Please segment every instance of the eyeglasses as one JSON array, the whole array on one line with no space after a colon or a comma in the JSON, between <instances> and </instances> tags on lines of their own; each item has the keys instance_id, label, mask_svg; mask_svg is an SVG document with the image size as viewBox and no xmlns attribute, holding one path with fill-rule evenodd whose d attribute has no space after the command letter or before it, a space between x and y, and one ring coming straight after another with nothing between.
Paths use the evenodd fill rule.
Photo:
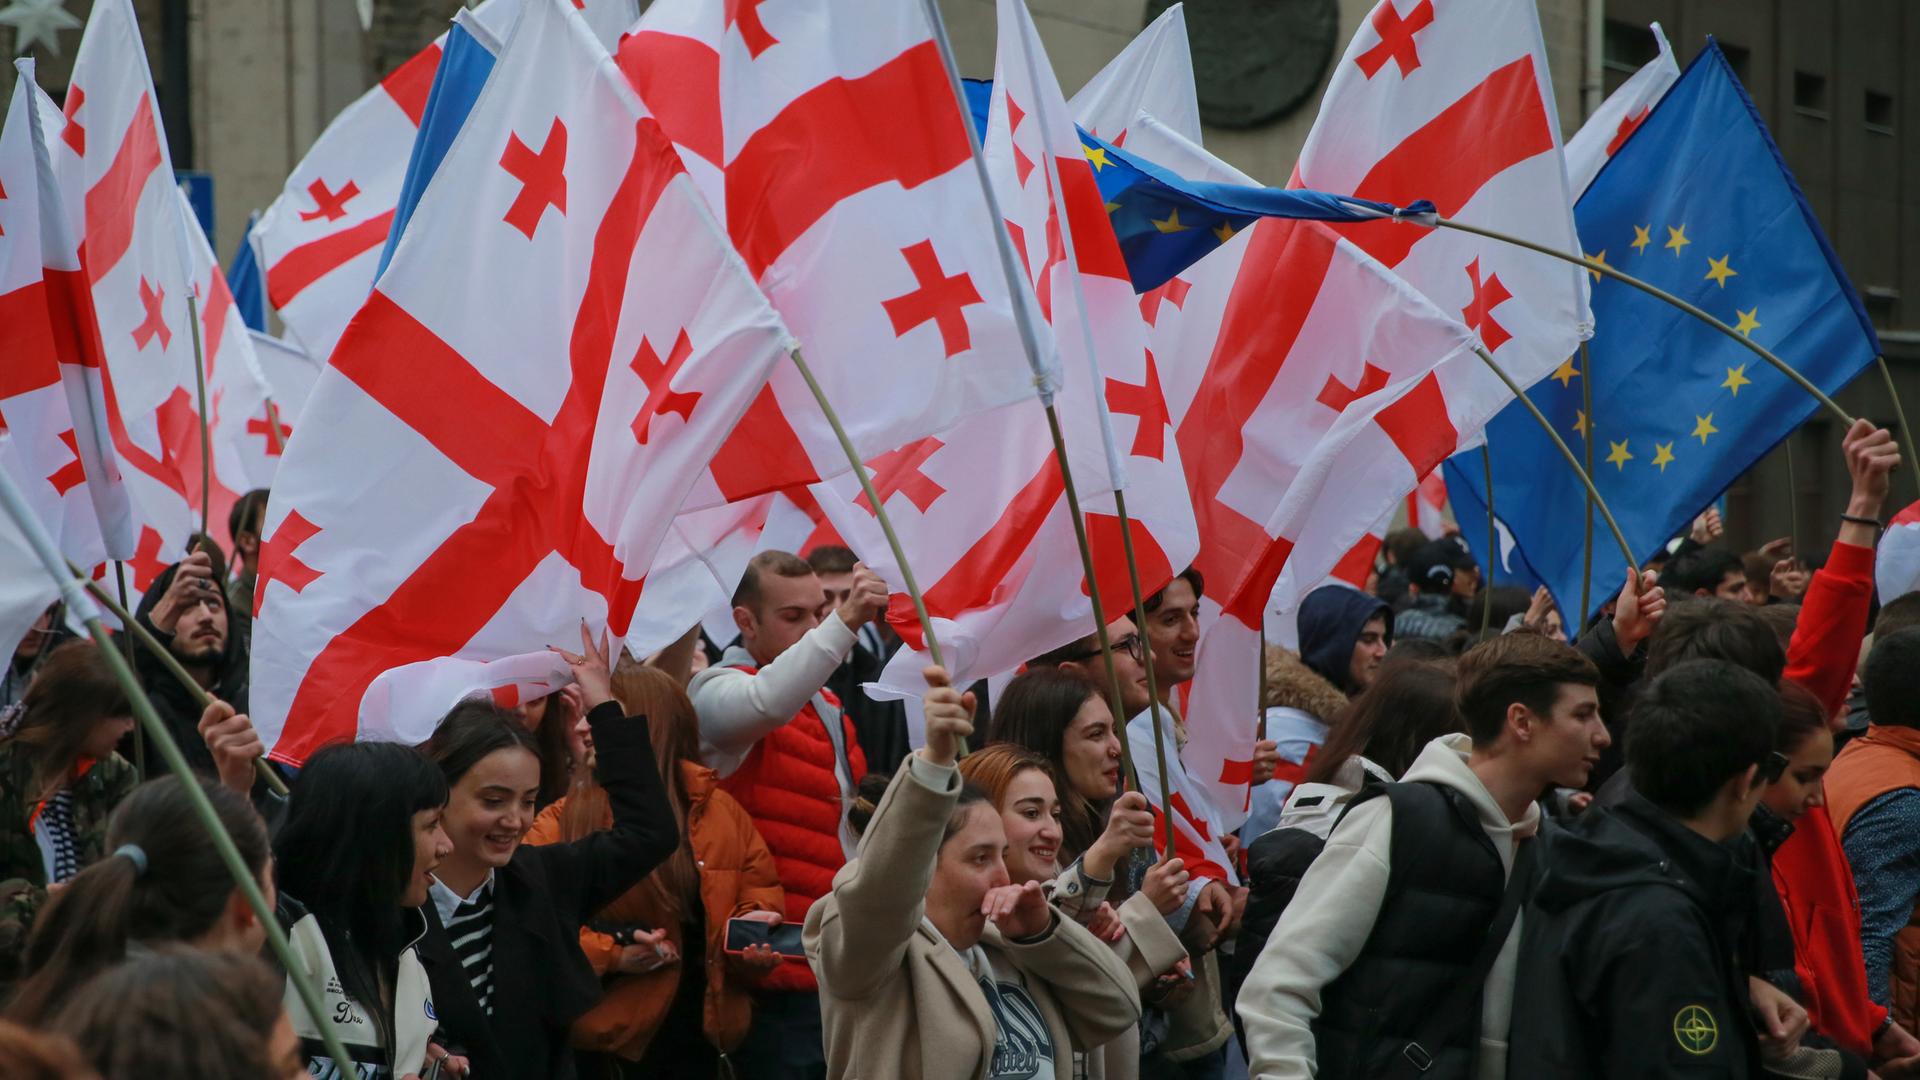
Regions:
<instances>
[{"instance_id":1,"label":"eyeglasses","mask_svg":"<svg viewBox=\"0 0 1920 1080\"><path fill-rule=\"evenodd\" d=\"M1137 662L1144 662L1144 647L1141 635L1136 632L1124 638L1111 642L1111 647L1116 651L1123 651ZM1100 650L1096 647L1067 658L1072 661L1084 661L1100 656Z\"/></svg>"},{"instance_id":2,"label":"eyeglasses","mask_svg":"<svg viewBox=\"0 0 1920 1080\"><path fill-rule=\"evenodd\" d=\"M1758 762L1758 777L1766 783L1771 784L1779 781L1789 765L1789 759L1782 753L1775 751L1768 754Z\"/></svg>"}]
</instances>

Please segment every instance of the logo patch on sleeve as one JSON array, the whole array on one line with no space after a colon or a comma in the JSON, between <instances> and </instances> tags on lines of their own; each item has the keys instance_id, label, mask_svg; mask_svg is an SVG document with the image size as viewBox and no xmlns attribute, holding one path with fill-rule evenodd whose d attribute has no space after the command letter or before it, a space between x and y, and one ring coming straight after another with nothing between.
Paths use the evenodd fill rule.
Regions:
<instances>
[{"instance_id":1,"label":"logo patch on sleeve","mask_svg":"<svg viewBox=\"0 0 1920 1080\"><path fill-rule=\"evenodd\" d=\"M1703 1056L1713 1051L1717 1045L1718 1037L1717 1023L1709 1009L1701 1005L1685 1005L1675 1014L1672 1025L1674 1037L1683 1051L1694 1056Z\"/></svg>"}]
</instances>

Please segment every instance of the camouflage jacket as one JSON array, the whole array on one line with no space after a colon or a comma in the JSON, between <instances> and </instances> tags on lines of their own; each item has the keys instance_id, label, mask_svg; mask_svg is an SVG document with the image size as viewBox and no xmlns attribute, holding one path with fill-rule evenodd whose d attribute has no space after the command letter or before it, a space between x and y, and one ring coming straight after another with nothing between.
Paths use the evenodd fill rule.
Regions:
<instances>
[{"instance_id":1,"label":"camouflage jacket","mask_svg":"<svg viewBox=\"0 0 1920 1080\"><path fill-rule=\"evenodd\" d=\"M33 780L27 764L11 742L0 742L0 998L16 978L33 920L47 899L44 857L28 823L37 806L27 795ZM138 782L133 766L117 754L98 761L73 784L73 815L82 868L102 858L110 813Z\"/></svg>"}]
</instances>

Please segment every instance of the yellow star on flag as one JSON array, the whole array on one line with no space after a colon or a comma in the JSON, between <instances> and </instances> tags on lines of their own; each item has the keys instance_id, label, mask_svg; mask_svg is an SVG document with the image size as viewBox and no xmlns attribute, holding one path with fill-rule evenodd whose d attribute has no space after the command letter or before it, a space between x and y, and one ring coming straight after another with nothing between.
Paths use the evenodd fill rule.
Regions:
<instances>
[{"instance_id":1,"label":"yellow star on flag","mask_svg":"<svg viewBox=\"0 0 1920 1080\"><path fill-rule=\"evenodd\" d=\"M1564 388L1568 387L1572 378L1580 376L1581 372L1574 366L1572 357L1565 360L1549 377L1559 381Z\"/></svg>"},{"instance_id":2,"label":"yellow star on flag","mask_svg":"<svg viewBox=\"0 0 1920 1080\"><path fill-rule=\"evenodd\" d=\"M1107 213L1111 214L1116 212L1122 208L1120 203L1114 202L1108 202L1104 204Z\"/></svg>"},{"instance_id":3,"label":"yellow star on flag","mask_svg":"<svg viewBox=\"0 0 1920 1080\"><path fill-rule=\"evenodd\" d=\"M1685 236L1685 224L1677 228L1667 227L1670 239L1662 246L1674 251L1676 258L1680 256L1682 248L1693 242Z\"/></svg>"},{"instance_id":4,"label":"yellow star on flag","mask_svg":"<svg viewBox=\"0 0 1920 1080\"><path fill-rule=\"evenodd\" d=\"M1083 146L1083 152L1087 160L1094 166L1096 173L1105 167L1109 166L1113 163L1106 157L1106 148L1102 146Z\"/></svg>"},{"instance_id":5,"label":"yellow star on flag","mask_svg":"<svg viewBox=\"0 0 1920 1080\"><path fill-rule=\"evenodd\" d=\"M1643 254L1644 250L1651 242L1650 230L1652 226L1650 224L1646 226L1633 226L1635 237L1630 246L1635 249L1636 254Z\"/></svg>"},{"instance_id":6,"label":"yellow star on flag","mask_svg":"<svg viewBox=\"0 0 1920 1080\"><path fill-rule=\"evenodd\" d=\"M1716 282L1723 290L1727 278L1737 276L1738 272L1730 268L1729 263L1730 255L1715 259L1709 257L1710 268L1705 277Z\"/></svg>"},{"instance_id":7,"label":"yellow star on flag","mask_svg":"<svg viewBox=\"0 0 1920 1080\"><path fill-rule=\"evenodd\" d=\"M1608 266L1606 259L1606 252L1603 248L1599 253L1587 256L1594 262L1604 266ZM1598 269L1588 268L1588 271L1593 277L1596 282L1603 276Z\"/></svg>"},{"instance_id":8,"label":"yellow star on flag","mask_svg":"<svg viewBox=\"0 0 1920 1080\"><path fill-rule=\"evenodd\" d=\"M1663 474L1665 467L1676 459L1672 451L1673 442L1669 442L1664 444L1656 443L1656 455L1651 464L1658 467Z\"/></svg>"},{"instance_id":9,"label":"yellow star on flag","mask_svg":"<svg viewBox=\"0 0 1920 1080\"><path fill-rule=\"evenodd\" d=\"M1609 439L1610 451L1606 459L1608 463L1615 464L1617 469L1624 471L1624 464L1635 457L1627 449L1628 441L1613 442Z\"/></svg>"},{"instance_id":10,"label":"yellow star on flag","mask_svg":"<svg viewBox=\"0 0 1920 1080\"><path fill-rule=\"evenodd\" d=\"M1573 428L1583 439L1587 438L1590 432L1591 424L1584 410L1576 410L1578 416Z\"/></svg>"},{"instance_id":11,"label":"yellow star on flag","mask_svg":"<svg viewBox=\"0 0 1920 1080\"><path fill-rule=\"evenodd\" d=\"M1169 234L1187 230L1191 227L1179 222L1177 207L1170 211L1168 219L1150 219L1158 231L1163 234Z\"/></svg>"},{"instance_id":12,"label":"yellow star on flag","mask_svg":"<svg viewBox=\"0 0 1920 1080\"><path fill-rule=\"evenodd\" d=\"M1211 230L1218 240L1223 244L1229 241L1237 234L1237 230L1228 222L1224 221L1218 226Z\"/></svg>"},{"instance_id":13,"label":"yellow star on flag","mask_svg":"<svg viewBox=\"0 0 1920 1080\"><path fill-rule=\"evenodd\" d=\"M1738 311L1738 322L1734 329L1744 336L1751 337L1751 331L1758 328L1762 325L1757 319L1757 307L1747 311Z\"/></svg>"},{"instance_id":14,"label":"yellow star on flag","mask_svg":"<svg viewBox=\"0 0 1920 1080\"><path fill-rule=\"evenodd\" d=\"M1696 426L1691 434L1699 438L1704 447L1710 435L1720 433L1718 429L1712 424L1713 413L1710 412L1704 416L1696 415Z\"/></svg>"},{"instance_id":15,"label":"yellow star on flag","mask_svg":"<svg viewBox=\"0 0 1920 1080\"><path fill-rule=\"evenodd\" d=\"M1727 367L1727 378L1720 384L1722 388L1729 389L1733 396L1737 397L1738 389L1751 384L1751 380L1744 376L1745 364L1735 367Z\"/></svg>"}]
</instances>

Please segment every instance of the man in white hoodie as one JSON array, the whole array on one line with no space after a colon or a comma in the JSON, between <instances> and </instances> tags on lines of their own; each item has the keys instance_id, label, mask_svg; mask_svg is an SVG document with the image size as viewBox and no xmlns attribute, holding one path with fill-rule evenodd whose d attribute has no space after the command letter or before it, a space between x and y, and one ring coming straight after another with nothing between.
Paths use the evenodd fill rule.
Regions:
<instances>
[{"instance_id":1,"label":"man in white hoodie","mask_svg":"<svg viewBox=\"0 0 1920 1080\"><path fill-rule=\"evenodd\" d=\"M1427 746L1400 783L1371 789L1356 799L1307 873L1242 987L1238 1002L1253 1080L1292 1078L1355 1080L1401 1074L1411 1062L1423 1080L1503 1080L1519 928L1516 918L1493 940L1510 876L1539 826L1538 797L1551 786L1581 787L1610 739L1600 717L1595 664L1574 649L1533 633L1518 633L1486 641L1460 658L1456 696L1467 734L1443 736Z\"/></svg>"}]
</instances>

